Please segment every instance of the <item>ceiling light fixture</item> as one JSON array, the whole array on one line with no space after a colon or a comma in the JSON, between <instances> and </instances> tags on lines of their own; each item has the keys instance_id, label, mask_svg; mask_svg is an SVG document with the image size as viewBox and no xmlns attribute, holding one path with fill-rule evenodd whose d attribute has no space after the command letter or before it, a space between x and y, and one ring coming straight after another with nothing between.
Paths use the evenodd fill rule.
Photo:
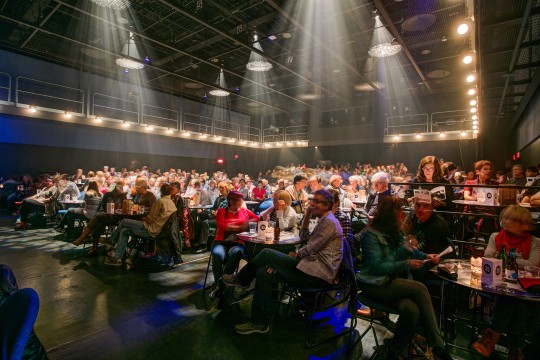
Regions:
<instances>
[{"instance_id":1,"label":"ceiling light fixture","mask_svg":"<svg viewBox=\"0 0 540 360\"><path fill-rule=\"evenodd\" d=\"M169 128L167 131L168 134L172 134L174 132L173 129Z\"/></svg>"},{"instance_id":2,"label":"ceiling light fixture","mask_svg":"<svg viewBox=\"0 0 540 360\"><path fill-rule=\"evenodd\" d=\"M466 134L466 132L465 131L461 131L460 135L461 133L461 136L465 136Z\"/></svg>"},{"instance_id":3,"label":"ceiling light fixture","mask_svg":"<svg viewBox=\"0 0 540 360\"><path fill-rule=\"evenodd\" d=\"M421 135L418 133L416 133L415 137L417 138L421 138Z\"/></svg>"},{"instance_id":4,"label":"ceiling light fixture","mask_svg":"<svg viewBox=\"0 0 540 360\"><path fill-rule=\"evenodd\" d=\"M472 88L468 90L468 95L472 96L476 94L476 89Z\"/></svg>"},{"instance_id":5,"label":"ceiling light fixture","mask_svg":"<svg viewBox=\"0 0 540 360\"><path fill-rule=\"evenodd\" d=\"M470 105L473 106L477 105L477 100L474 99L470 101Z\"/></svg>"},{"instance_id":6,"label":"ceiling light fixture","mask_svg":"<svg viewBox=\"0 0 540 360\"><path fill-rule=\"evenodd\" d=\"M400 139L400 135L398 134L394 136L395 141L396 140L399 140Z\"/></svg>"},{"instance_id":7,"label":"ceiling light fixture","mask_svg":"<svg viewBox=\"0 0 540 360\"><path fill-rule=\"evenodd\" d=\"M392 44L395 42L389 42L387 43L380 44L374 46L369 49L368 53L371 57L375 57L379 58L392 56L400 52L402 49L401 45L397 44Z\"/></svg>"},{"instance_id":8,"label":"ceiling light fixture","mask_svg":"<svg viewBox=\"0 0 540 360\"><path fill-rule=\"evenodd\" d=\"M478 134L480 132L478 131L480 130L477 129L473 130L474 135L475 134Z\"/></svg>"},{"instance_id":9,"label":"ceiling light fixture","mask_svg":"<svg viewBox=\"0 0 540 360\"><path fill-rule=\"evenodd\" d=\"M469 64L471 63L473 59L471 55L466 55L463 59L463 63L465 64Z\"/></svg>"},{"instance_id":10,"label":"ceiling light fixture","mask_svg":"<svg viewBox=\"0 0 540 360\"><path fill-rule=\"evenodd\" d=\"M444 132L440 132L439 136L442 138L446 137L446 134Z\"/></svg>"},{"instance_id":11,"label":"ceiling light fixture","mask_svg":"<svg viewBox=\"0 0 540 360\"><path fill-rule=\"evenodd\" d=\"M477 120L478 118L478 116L477 115L473 115L472 118L473 120Z\"/></svg>"},{"instance_id":12,"label":"ceiling light fixture","mask_svg":"<svg viewBox=\"0 0 540 360\"><path fill-rule=\"evenodd\" d=\"M262 56L258 52L252 51L250 55L250 58L246 66L247 69L255 72L262 72L269 71L274 66L269 62ZM258 41L258 36L254 33L254 40L253 47L260 52L264 52L262 48Z\"/></svg>"},{"instance_id":13,"label":"ceiling light fixture","mask_svg":"<svg viewBox=\"0 0 540 360\"><path fill-rule=\"evenodd\" d=\"M470 109L471 114L472 113L476 113L477 112L477 108L475 107L474 107Z\"/></svg>"},{"instance_id":14,"label":"ceiling light fixture","mask_svg":"<svg viewBox=\"0 0 540 360\"><path fill-rule=\"evenodd\" d=\"M95 118L95 122L100 123L102 122L102 118L98 116L98 117Z\"/></svg>"},{"instance_id":15,"label":"ceiling light fixture","mask_svg":"<svg viewBox=\"0 0 540 360\"><path fill-rule=\"evenodd\" d=\"M66 118L71 118L72 116L71 112L67 111L65 111L64 116Z\"/></svg>"},{"instance_id":16,"label":"ceiling light fixture","mask_svg":"<svg viewBox=\"0 0 540 360\"><path fill-rule=\"evenodd\" d=\"M37 112L37 110L35 106L30 106L29 110L32 114L33 113Z\"/></svg>"},{"instance_id":17,"label":"ceiling light fixture","mask_svg":"<svg viewBox=\"0 0 540 360\"><path fill-rule=\"evenodd\" d=\"M467 82L470 83L474 82L475 80L475 75L473 74L469 74L466 79Z\"/></svg>"},{"instance_id":18,"label":"ceiling light fixture","mask_svg":"<svg viewBox=\"0 0 540 360\"><path fill-rule=\"evenodd\" d=\"M214 89L209 91L209 95L210 94L217 97L224 97L229 96L230 92L220 89ZM226 87L226 84L224 76L223 69L221 69L220 73L216 82L216 86L217 85L223 88Z\"/></svg>"},{"instance_id":19,"label":"ceiling light fixture","mask_svg":"<svg viewBox=\"0 0 540 360\"><path fill-rule=\"evenodd\" d=\"M139 55L137 50L136 45L133 39L134 35L132 32L129 32L129 37L127 42L124 46L122 53L124 56L117 58L115 62L119 66L125 69L124 72L129 72L129 69L134 70L139 70L144 68L144 64L131 56L130 57L130 53L134 55Z\"/></svg>"},{"instance_id":20,"label":"ceiling light fixture","mask_svg":"<svg viewBox=\"0 0 540 360\"><path fill-rule=\"evenodd\" d=\"M122 127L126 128L130 126L130 124L128 122L124 121L122 123Z\"/></svg>"},{"instance_id":21,"label":"ceiling light fixture","mask_svg":"<svg viewBox=\"0 0 540 360\"><path fill-rule=\"evenodd\" d=\"M474 120L473 123L473 125L478 125L478 121L476 120Z\"/></svg>"},{"instance_id":22,"label":"ceiling light fixture","mask_svg":"<svg viewBox=\"0 0 540 360\"><path fill-rule=\"evenodd\" d=\"M90 0L94 3L100 6L117 10L121 10L124 9L129 6L129 1L127 0Z\"/></svg>"}]
</instances>

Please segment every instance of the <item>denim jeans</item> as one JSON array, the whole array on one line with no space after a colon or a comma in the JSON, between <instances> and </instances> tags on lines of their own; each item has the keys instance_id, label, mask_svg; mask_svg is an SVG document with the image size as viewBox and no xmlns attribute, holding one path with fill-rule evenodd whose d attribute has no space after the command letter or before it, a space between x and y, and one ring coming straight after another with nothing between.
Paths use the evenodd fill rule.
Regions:
<instances>
[{"instance_id":1,"label":"denim jeans","mask_svg":"<svg viewBox=\"0 0 540 360\"><path fill-rule=\"evenodd\" d=\"M396 278L379 286L362 284L362 289L367 296L372 300L397 307L399 315L392 343L392 349L397 354L403 354L406 352L408 345L414 334L418 325L422 326L426 336L427 341L430 346L437 347L444 346L444 341L439 331L433 307L429 293L425 285L417 281L409 279Z\"/></svg>"},{"instance_id":2,"label":"denim jeans","mask_svg":"<svg viewBox=\"0 0 540 360\"><path fill-rule=\"evenodd\" d=\"M111 235L111 240L114 245L116 242L115 251L115 256L119 258L123 257L126 249L128 240L130 236L151 237L144 226L142 221L139 221L131 219L123 219L115 230Z\"/></svg>"},{"instance_id":3,"label":"denim jeans","mask_svg":"<svg viewBox=\"0 0 540 360\"><path fill-rule=\"evenodd\" d=\"M244 284L249 284L254 278L256 280L251 310L252 322L261 325L265 325L269 322L269 318L275 314L278 302L280 301L278 284L282 283L286 283L295 287L318 288L330 285L325 280L309 275L297 269L298 259L273 249L264 249L254 258L239 272L238 277L239 281ZM268 268L274 269L272 273L268 273Z\"/></svg>"},{"instance_id":4,"label":"denim jeans","mask_svg":"<svg viewBox=\"0 0 540 360\"><path fill-rule=\"evenodd\" d=\"M212 269L215 282L221 285L223 284L218 280L220 280L223 274L232 274L237 268L239 263L243 256L245 249L243 245L237 244L224 243L223 241L214 241L212 244L211 255L212 253Z\"/></svg>"}]
</instances>

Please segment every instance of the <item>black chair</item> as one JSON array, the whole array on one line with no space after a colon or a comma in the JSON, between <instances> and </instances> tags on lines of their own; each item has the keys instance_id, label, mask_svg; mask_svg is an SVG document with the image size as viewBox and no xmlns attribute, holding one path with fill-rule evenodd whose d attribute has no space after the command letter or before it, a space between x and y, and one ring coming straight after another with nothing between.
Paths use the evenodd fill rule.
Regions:
<instances>
[{"instance_id":1,"label":"black chair","mask_svg":"<svg viewBox=\"0 0 540 360\"><path fill-rule=\"evenodd\" d=\"M306 347L313 348L326 343L330 341L346 335L352 335L356 325L356 319L354 315L356 311L356 302L355 298L357 291L354 268L351 250L348 242L343 239L343 259L339 271L337 284L318 288L301 288L284 285L276 312L276 316L279 314L282 301L287 294L289 298L288 310L294 301L302 302L302 294L307 295L314 300L307 306L304 315L307 319L305 339L304 343ZM314 332L317 328L313 326L314 316L318 310L322 309L326 310L339 305L347 302L346 311L351 314L351 319L348 328L339 333L314 343ZM325 305L325 300L330 300L330 305ZM349 336L348 345L349 347L352 336Z\"/></svg>"}]
</instances>

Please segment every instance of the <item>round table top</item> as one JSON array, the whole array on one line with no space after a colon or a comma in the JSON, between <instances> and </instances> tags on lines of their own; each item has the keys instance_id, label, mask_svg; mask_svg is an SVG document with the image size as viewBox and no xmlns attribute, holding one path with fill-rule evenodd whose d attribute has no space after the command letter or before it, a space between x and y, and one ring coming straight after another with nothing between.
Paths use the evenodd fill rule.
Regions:
<instances>
[{"instance_id":1,"label":"round table top","mask_svg":"<svg viewBox=\"0 0 540 360\"><path fill-rule=\"evenodd\" d=\"M60 200L59 203L64 204L81 204L85 202L84 200L70 200L66 201L64 200Z\"/></svg>"},{"instance_id":2,"label":"round table top","mask_svg":"<svg viewBox=\"0 0 540 360\"><path fill-rule=\"evenodd\" d=\"M492 286L482 284L480 279L472 279L471 273L471 265L469 260L455 260L449 259L440 264L432 269L433 273L442 280L482 292L498 295L514 297L529 301L540 302L540 294L536 294L530 293L524 290L519 283L509 282L504 281L502 285ZM443 266L447 262L452 262L457 264L458 268L458 279L452 279L437 272L437 267Z\"/></svg>"},{"instance_id":3,"label":"round table top","mask_svg":"<svg viewBox=\"0 0 540 360\"><path fill-rule=\"evenodd\" d=\"M188 208L191 209L211 209L213 205L189 205Z\"/></svg>"},{"instance_id":4,"label":"round table top","mask_svg":"<svg viewBox=\"0 0 540 360\"><path fill-rule=\"evenodd\" d=\"M252 233L244 232L237 234L238 238L245 242L249 243L265 245L296 245L301 243L299 236L291 232L285 231L280 231L280 237L279 241L276 241L272 238L268 240L266 238L259 238L257 233Z\"/></svg>"}]
</instances>

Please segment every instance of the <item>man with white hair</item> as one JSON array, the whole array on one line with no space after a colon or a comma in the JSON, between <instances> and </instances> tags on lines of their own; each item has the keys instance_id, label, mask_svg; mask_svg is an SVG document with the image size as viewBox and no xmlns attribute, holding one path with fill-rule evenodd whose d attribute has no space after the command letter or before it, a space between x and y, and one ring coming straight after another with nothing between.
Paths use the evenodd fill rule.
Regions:
<instances>
[{"instance_id":1,"label":"man with white hair","mask_svg":"<svg viewBox=\"0 0 540 360\"><path fill-rule=\"evenodd\" d=\"M371 177L372 188L374 192L369 194L365 207L365 210L370 221L375 215L377 210L378 203L383 197L392 195L391 191L388 186L389 181L388 174L384 172L377 172Z\"/></svg>"}]
</instances>

